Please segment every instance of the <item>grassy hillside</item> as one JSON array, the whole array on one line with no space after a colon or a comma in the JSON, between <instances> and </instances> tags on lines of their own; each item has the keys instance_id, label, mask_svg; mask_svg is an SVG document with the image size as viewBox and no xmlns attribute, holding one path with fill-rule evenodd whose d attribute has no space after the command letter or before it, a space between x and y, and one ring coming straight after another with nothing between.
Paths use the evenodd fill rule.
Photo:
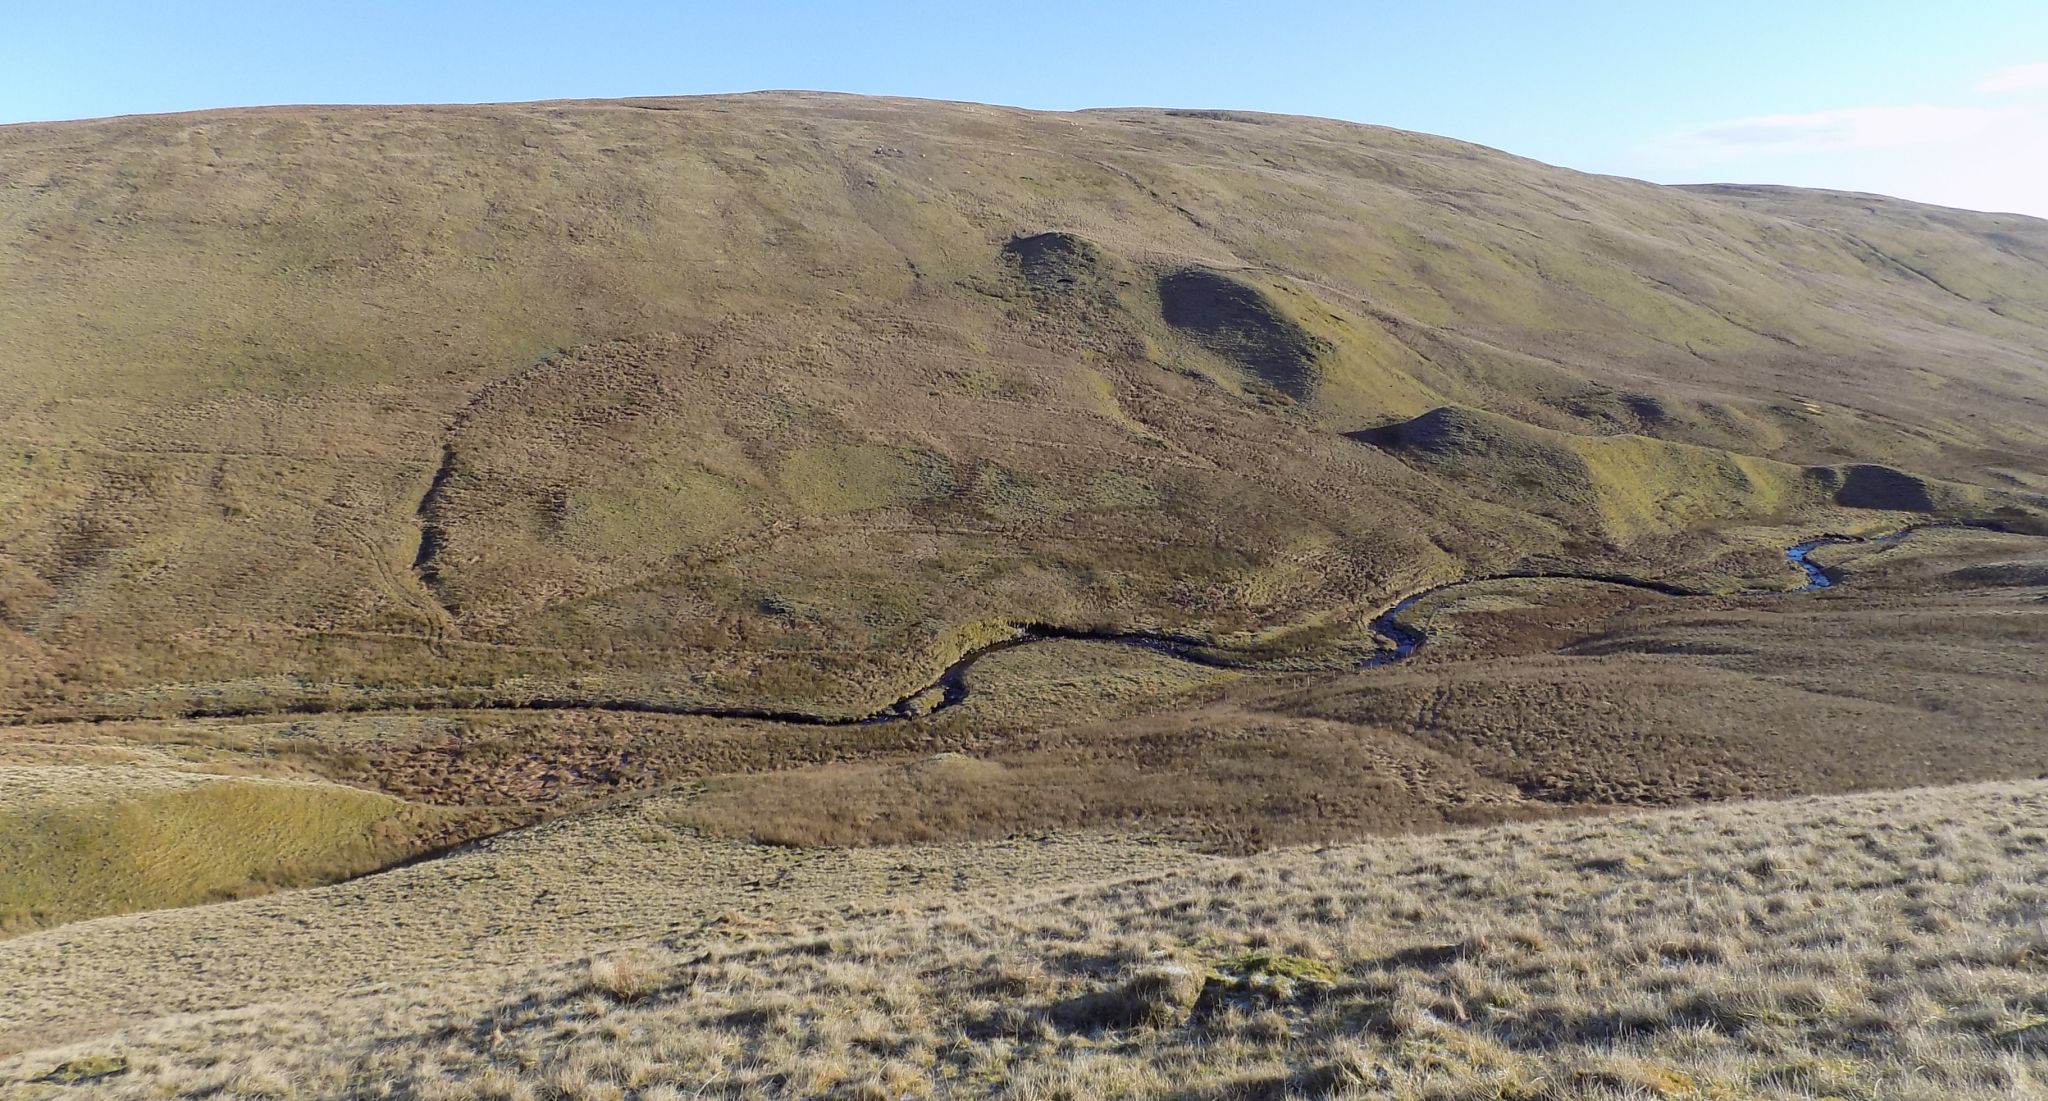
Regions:
<instances>
[{"instance_id":1,"label":"grassy hillside","mask_svg":"<svg viewBox=\"0 0 2048 1101\"><path fill-rule=\"evenodd\" d=\"M21 854L0 899L15 928L333 878L449 840L686 782L676 823L717 837L805 845L991 841L1047 830L1125 831L1219 852L1602 807L2040 775L2044 758L2039 541L1972 531L1824 553L1848 592L1775 600L1802 580L1781 551L1804 538L1952 518L2048 532L2048 230L2040 221L1785 189L1673 189L1568 172L1445 139L1306 118L1137 110L1044 114L960 104L782 95L437 108L286 108L0 128L0 716L0 794ZM1023 626L1184 635L1197 659L1079 639L994 654L965 674L962 706L887 726L834 727L648 712L710 706L852 718L922 690L950 662ZM1373 618L1401 596L1464 576L1529 572L1633 578L1709 595L1683 600L1575 581L1509 581L1436 593L1404 614L1433 641L1414 663L1361 672Z\"/></svg>"},{"instance_id":2,"label":"grassy hillside","mask_svg":"<svg viewBox=\"0 0 2048 1101\"><path fill-rule=\"evenodd\" d=\"M97 915L193 904L338 879L370 871L418 851L452 825L453 815L407 804L379 793L317 782L209 775L159 766L99 762L60 766L0 766L0 934L11 934Z\"/></svg>"},{"instance_id":3,"label":"grassy hillside","mask_svg":"<svg viewBox=\"0 0 2048 1101\"><path fill-rule=\"evenodd\" d=\"M989 842L814 851L709 838L677 823L691 796L668 792L504 834L442 856L341 883L218 904L108 917L0 940L0 972L10 976L10 998L0 1000L0 1054L70 1043L146 1021L311 1002L340 1005L387 993L484 995L539 968L586 955L595 943L668 937L711 943L820 932L916 913L966 897L992 899L1211 860L1170 843L1102 832L1048 834Z\"/></svg>"},{"instance_id":4,"label":"grassy hillside","mask_svg":"<svg viewBox=\"0 0 2048 1101\"><path fill-rule=\"evenodd\" d=\"M504 969L463 957L383 986L385 944L336 968L254 912L286 908L316 930L374 907L403 940L436 935L461 909L452 879L590 894L588 879L547 863L537 836L452 858L423 893L337 892L89 924L0 946L16 965L62 948L73 962L124 969L123 937L146 932L145 951L175 954L198 938L279 985L215 1003L238 1010L186 1016L130 991L132 1018L0 1061L7 1097L386 1096L397 1098L1014 1097L1772 1098L2005 1098L2037 1094L2044 1079L2041 922L2048 788L2027 783L1517 826L1171 866L1055 891L994 879L938 896L909 885L923 912L859 920L818 935L775 928L781 914L808 914L822 873L850 906L906 888L858 875L865 853L823 854L785 876L793 889L754 895L718 923L618 936ZM628 920L660 892L647 875L616 879L599 916L568 907L574 921ZM91 985L67 995L38 980L0 1011L13 1017L80 1012L72 999L105 997ZM633 850L610 840L630 810L547 827L602 855ZM915 849L883 856L914 878L926 857Z\"/></svg>"},{"instance_id":5,"label":"grassy hillside","mask_svg":"<svg viewBox=\"0 0 2048 1101\"><path fill-rule=\"evenodd\" d=\"M1307 118L1137 110L1042 114L969 105L780 94L722 98L435 108L288 108L0 128L0 628L0 707L24 716L135 715L592 695L864 713L1013 622L1168 627L1229 641L1373 609L1416 584L1546 557L1609 569L1668 571L1757 544L1741 524L1883 527L1898 509L2039 524L2048 483L2048 228L2038 221L1798 192L1685 190L1571 173L1449 140ZM1352 438L1448 410L1492 426L1451 468ZM1885 468L1876 493L1830 488L1815 470Z\"/></svg>"}]
</instances>

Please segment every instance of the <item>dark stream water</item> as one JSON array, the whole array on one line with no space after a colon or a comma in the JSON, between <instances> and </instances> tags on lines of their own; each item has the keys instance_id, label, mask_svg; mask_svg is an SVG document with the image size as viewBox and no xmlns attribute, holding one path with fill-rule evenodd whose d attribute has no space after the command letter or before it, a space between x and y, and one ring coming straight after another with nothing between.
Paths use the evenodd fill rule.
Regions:
<instances>
[{"instance_id":1,"label":"dark stream water","mask_svg":"<svg viewBox=\"0 0 2048 1101\"><path fill-rule=\"evenodd\" d=\"M843 717L771 708L701 706L628 699L550 697L446 704L448 710L597 710L751 720L821 727L858 726L909 720L960 705L972 694L967 677L975 664L994 653L1048 641L1088 641L1145 648L1190 663L1219 668L1245 668L1246 660L1193 635L1159 631L1120 631L1025 624L1004 639L970 650L950 664L931 682L886 707L865 716ZM1427 631L1401 620L1421 599L1456 588L1507 579L1575 580L1635 588L1676 597L1698 597L1712 594L1672 583L1614 574L1528 571L1474 576L1430 587L1405 596L1370 621L1369 630L1380 646L1356 667L1369 668L1394 664L1410 658L1428 642ZM1845 544L1896 544L1923 530L1959 526L2003 531L1998 525L1966 522L1941 522L1913 526L1872 538L1829 534L1793 545L1784 552L1787 559L1807 575L1802 591L1833 588L1839 581L1809 556L1820 547ZM322 714L397 713L438 708L426 703L400 708L383 701L309 702L278 707L195 706L180 713L184 718L225 718Z\"/></svg>"},{"instance_id":2,"label":"dark stream water","mask_svg":"<svg viewBox=\"0 0 2048 1101\"><path fill-rule=\"evenodd\" d=\"M1919 531L1937 527L1978 527L1979 525L1957 523L1920 525L1873 537L1861 537L1834 535L1824 536L1794 545L1785 552L1788 559L1806 573L1808 581L1801 591L1808 591L1831 588L1837 583L1825 568L1811 561L1810 556L1817 549L1826 546L1851 544L1896 545Z\"/></svg>"},{"instance_id":3,"label":"dark stream water","mask_svg":"<svg viewBox=\"0 0 2048 1101\"><path fill-rule=\"evenodd\" d=\"M1058 640L1081 640L1143 647L1189 662L1221 668L1242 667L1194 636L1144 631L1114 632L1077 630L1043 625L1020 626L1013 637L968 652L951 664L933 683L875 714L846 722L859 724L896 721L949 708L965 701L971 692L966 678L973 665L990 654L1038 642ZM1357 666L1363 669L1399 663L1415 654L1427 642L1427 632L1401 620L1421 599L1456 588L1506 579L1575 580L1635 588L1676 597L1712 595L1676 584L1615 574L1528 571L1475 576L1427 588L1404 597L1370 621L1369 630L1382 646ZM1849 544L1896 545L1918 532L1934 528L1968 527L2000 530L1991 525L1964 523L1937 523L1912 526L1878 536L1827 535L1793 545L1784 552L1787 558L1807 575L1801 592L1832 588L1837 580L1809 557L1820 547ZM929 699L934 691L940 692L937 702Z\"/></svg>"}]
</instances>

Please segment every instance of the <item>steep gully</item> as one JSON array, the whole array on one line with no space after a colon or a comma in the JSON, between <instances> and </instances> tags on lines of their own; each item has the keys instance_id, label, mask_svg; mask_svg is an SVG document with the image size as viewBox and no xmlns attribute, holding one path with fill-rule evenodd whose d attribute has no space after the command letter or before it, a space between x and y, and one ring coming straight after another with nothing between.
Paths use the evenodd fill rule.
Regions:
<instances>
[{"instance_id":1,"label":"steep gully","mask_svg":"<svg viewBox=\"0 0 2048 1101\"><path fill-rule=\"evenodd\" d=\"M250 718L324 714L400 714L427 710L602 711L748 720L818 727L852 727L910 720L946 710L964 702L972 692L967 677L973 666L993 653L1050 641L1085 641L1140 647L1191 663L1217 668L1246 668L1248 664L1196 636L1162 631L1091 629L1032 623L1015 626L1010 637L969 650L945 668L934 680L880 710L861 716L835 716L772 708L703 706L628 699L549 697L511 700L393 705L387 702L337 703L328 701L269 707L194 707L177 712L180 718ZM1570 580L1632 588L1674 597L1701 597L1715 594L1675 584L1617 574L1527 571L1473 576L1422 589L1400 599L1372 620L1368 630L1383 646L1353 668L1371 668L1403 662L1425 646L1427 631L1402 621L1404 615L1423 599L1457 588L1505 580ZM1923 531L1945 527L2007 531L1993 522L1949 521L1915 525L1877 536L1824 535L1786 548L1785 557L1807 575L1801 593L1834 587L1838 580L1810 557L1823 546L1850 544L1895 545ZM126 716L100 716L81 720L52 717L39 722L112 721Z\"/></svg>"}]
</instances>

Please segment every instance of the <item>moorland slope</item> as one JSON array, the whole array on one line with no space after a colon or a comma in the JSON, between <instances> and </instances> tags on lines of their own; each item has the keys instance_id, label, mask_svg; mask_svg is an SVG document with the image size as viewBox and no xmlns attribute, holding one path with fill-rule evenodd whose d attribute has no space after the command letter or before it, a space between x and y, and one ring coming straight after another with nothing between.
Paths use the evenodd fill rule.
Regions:
<instances>
[{"instance_id":1,"label":"moorland slope","mask_svg":"<svg viewBox=\"0 0 2048 1101\"><path fill-rule=\"evenodd\" d=\"M1018 622L1167 626L1222 639L1360 616L1419 583L1545 557L1667 567L1711 561L1742 522L1828 520L1844 506L2038 518L2047 487L2048 226L2035 220L1794 192L1675 189L1573 173L1450 140L1329 121L1219 112L1125 111L1043 114L971 105L780 95L448 108L289 108L0 128L0 560L6 708L26 715L159 715L202 706L267 710L365 698L422 702L589 694L865 713L975 642ZM1346 436L1405 422L1390 450Z\"/></svg>"},{"instance_id":2,"label":"moorland slope","mask_svg":"<svg viewBox=\"0 0 2048 1101\"><path fill-rule=\"evenodd\" d=\"M1052 840L935 854L930 850L738 851L665 829L662 799L501 839L408 891L378 881L419 878L422 867L274 899L100 921L0 944L0 962L21 970L24 996L0 1008L0 1045L20 1046L25 1022L70 1021L62 1035L0 1059L0 1097L306 1096L419 1098L946 1097L1394 1098L1425 1099L2009 1098L2039 1096L2048 1075L2048 1010L2041 993L2048 786L2038 781L1510 826L1214 861ZM560 890L574 897L561 922L525 928L526 911L465 899L462 881L491 896ZM333 927L392 929L360 954L335 953ZM1100 866L1107 882L1048 884L1088 873L1088 854L1127 860ZM576 854L600 853L606 880L577 874ZM748 870L786 889L736 893ZM63 972L87 957L102 965L67 983ZM734 908L704 923L704 901Z\"/></svg>"},{"instance_id":3,"label":"moorland slope","mask_svg":"<svg viewBox=\"0 0 2048 1101\"><path fill-rule=\"evenodd\" d=\"M677 821L714 837L798 845L995 841L1045 830L1153 832L1216 851L1609 807L2027 776L2048 771L2043 548L2048 490L2048 223L1851 195L1758 188L1672 188L1571 172L1442 138L1323 120L1212 111L1030 112L974 105L780 93L730 97L452 107L267 109L0 127L0 829L43 846L0 881L4 932L322 881L615 796L697 782ZM1817 556L1846 586L1804 596L1786 546L1945 520L1982 524ZM1436 591L1402 614L1432 645L1399 667L1361 670L1391 639L1371 625L1396 600L1466 576L1542 575ZM1028 625L1058 639L996 653L929 693L942 668ZM1173 635L1171 652L1099 641L1133 629ZM841 724L901 701L900 722Z\"/></svg>"}]
</instances>

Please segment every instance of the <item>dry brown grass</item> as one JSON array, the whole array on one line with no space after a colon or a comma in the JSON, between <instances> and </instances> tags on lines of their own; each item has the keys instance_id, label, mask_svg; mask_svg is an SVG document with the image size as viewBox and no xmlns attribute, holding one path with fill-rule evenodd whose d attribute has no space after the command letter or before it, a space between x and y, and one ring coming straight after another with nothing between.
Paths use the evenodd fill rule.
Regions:
<instances>
[{"instance_id":1,"label":"dry brown grass","mask_svg":"<svg viewBox=\"0 0 2048 1101\"><path fill-rule=\"evenodd\" d=\"M1851 584L1832 594L1730 599L1672 598L1595 584L1517 581L1461 588L1419 603L1409 617L1433 637L1417 659L1397 667L1303 677L1234 676L1105 716L1037 714L1003 722L1008 667L1046 660L1086 669L1090 648L993 658L986 711L934 725L913 747L805 767L713 778L682 820L710 831L788 843L841 844L1007 836L1023 830L1139 824L1233 851L1459 823L1541 817L1568 809L1767 797L2048 774L2048 685L2038 671L2048 640L2048 609L2037 588L1957 580L2027 574L2048 552L2037 539L1980 533L1941 533L1932 546L1840 551Z\"/></svg>"},{"instance_id":2,"label":"dry brown grass","mask_svg":"<svg viewBox=\"0 0 2048 1101\"><path fill-rule=\"evenodd\" d=\"M0 1066L10 1097L57 1097L59 1087L29 1081L70 1060L125 1058L126 1073L64 1090L102 1096L381 1096L401 1098L991 1097L1806 1098L1912 1099L2038 1097L2048 1086L2048 1006L2041 982L2048 959L2048 784L2026 783L1513 826L1331 849L1289 850L1000 904L959 896L943 914L707 948L701 935L606 947L597 960L543 967L491 993L491 975L453 966L402 989L159 1021L84 1042L27 1053Z\"/></svg>"},{"instance_id":3,"label":"dry brown grass","mask_svg":"<svg viewBox=\"0 0 2048 1101\"><path fill-rule=\"evenodd\" d=\"M1574 174L1446 140L1316 120L1115 111L1054 115L963 105L783 94L638 103L246 111L0 128L0 527L0 710L162 716L201 707L282 708L599 695L671 702L771 704L853 715L896 697L1003 622L1156 625L1227 635L1344 618L1421 583L1538 557L1668 574L1759 543L1727 526L1769 519L1836 525L1843 511L1813 478L1792 491L1771 471L1865 461L1970 484L1925 502L1974 513L2034 514L2048 478L2040 393L2048 240L2037 221L1795 194L1722 195ZM1449 407L1483 411L1585 466L1586 506L1556 514L1530 447L1481 453L1477 481L1359 443L1343 434ZM1045 230L1077 243L1049 270L1011 244ZM1174 277L1233 289L1184 317Z\"/></svg>"},{"instance_id":4,"label":"dry brown grass","mask_svg":"<svg viewBox=\"0 0 2048 1101\"><path fill-rule=\"evenodd\" d=\"M2039 775L2048 769L2048 686L2038 674L2048 614L2031 579L2048 551L2042 540L1980 532L1933 532L1899 546L1828 549L1847 584L1831 594L1675 599L1601 584L1509 581L1450 590L1410 611L1433 639L1419 657L1399 667L1305 675L1216 671L1138 648L1059 641L994 654L973 669L967 703L926 720L838 730L633 714L461 712L44 727L0 733L0 758L40 763L119 761L125 753L168 755L185 768L295 770L473 814L475 827L554 814L685 781L703 785L674 821L722 835L799 844L913 843L1071 829L1162 830L1211 849L1234 851L1612 806L1763 797ZM1779 554L1739 555L1713 569L1731 575L1796 576Z\"/></svg>"},{"instance_id":5,"label":"dry brown grass","mask_svg":"<svg viewBox=\"0 0 2048 1101\"><path fill-rule=\"evenodd\" d=\"M1312 120L1140 111L1047 115L962 105L778 95L647 103L253 111L0 129L0 716L0 761L41 769L161 764L222 779L208 794L317 790L355 809L338 818L290 812L270 844L121 846L156 833L95 811L31 823L30 887L77 886L35 922L332 877L421 848L430 833L376 834L393 796L483 831L690 780L698 787L358 883L216 909L87 923L0 945L15 998L0 1013L14 1044L80 1035L158 1012L248 1006L541 952L549 966L603 938L710 937L724 910L771 891L795 932L999 878L1037 884L1155 864L1178 850L1085 837L1034 847L1033 831L1118 831L1225 850L1577 810L2047 772L2040 556L1981 533L1828 552L1854 584L1827 597L1674 603L1571 586L1502 584L1421 605L1439 640L1416 664L1353 675L1237 676L1085 643L1011 653L980 668L969 705L892 727L820 729L651 715L484 711L554 698L865 714L1016 623L1173 628L1300 666L1358 650L1365 621L1394 595L1465 574L1514 569L1625 571L1722 592L1793 584L1779 549L1819 530L1879 531L1929 513L2041 526L2048 487L2042 222L1801 193L1669 189L1565 172L1439 139ZM882 1060L827 1086L903 1092L946 1061L893 1031L881 998L834 1037ZM1233 1004L1191 1026L1225 1054L1193 1065L1258 1069L1289 1011ZM627 1014L668 1010L637 955L582 971L583 995ZM275 819L232 800L168 816L178 838ZM537 1057L550 1081L485 1067L506 1091L574 1092L600 1075ZM253 1094L303 1086L287 1058L214 1084ZM761 849L733 836L793 843L985 842L824 854ZM1175 963L1121 957L1120 991L1152 996ZM684 1022L683 1035L741 1047L754 1068L790 1051ZM1097 1055L1054 1037L1082 1093ZM1940 1029L1880 1041L1960 1051ZM1611 1070L1586 1089L1661 1089ZM972 998L934 979L934 1013ZM1345 940L1310 945L1358 974Z\"/></svg>"},{"instance_id":6,"label":"dry brown grass","mask_svg":"<svg viewBox=\"0 0 2048 1101\"><path fill-rule=\"evenodd\" d=\"M1182 864L1194 857L1183 848L1133 833L1040 835L993 842L833 851L793 849L703 838L672 824L687 794L657 796L498 836L441 857L342 883L233 902L84 921L0 941L0 966L11 996L0 1000L0 1052L102 1033L133 1021L309 999L340 1004L381 992L442 989L435 976L464 975L459 985L472 996L613 941L623 948L656 937L703 944L842 928L890 914L916 913L959 896L992 897Z\"/></svg>"}]
</instances>

